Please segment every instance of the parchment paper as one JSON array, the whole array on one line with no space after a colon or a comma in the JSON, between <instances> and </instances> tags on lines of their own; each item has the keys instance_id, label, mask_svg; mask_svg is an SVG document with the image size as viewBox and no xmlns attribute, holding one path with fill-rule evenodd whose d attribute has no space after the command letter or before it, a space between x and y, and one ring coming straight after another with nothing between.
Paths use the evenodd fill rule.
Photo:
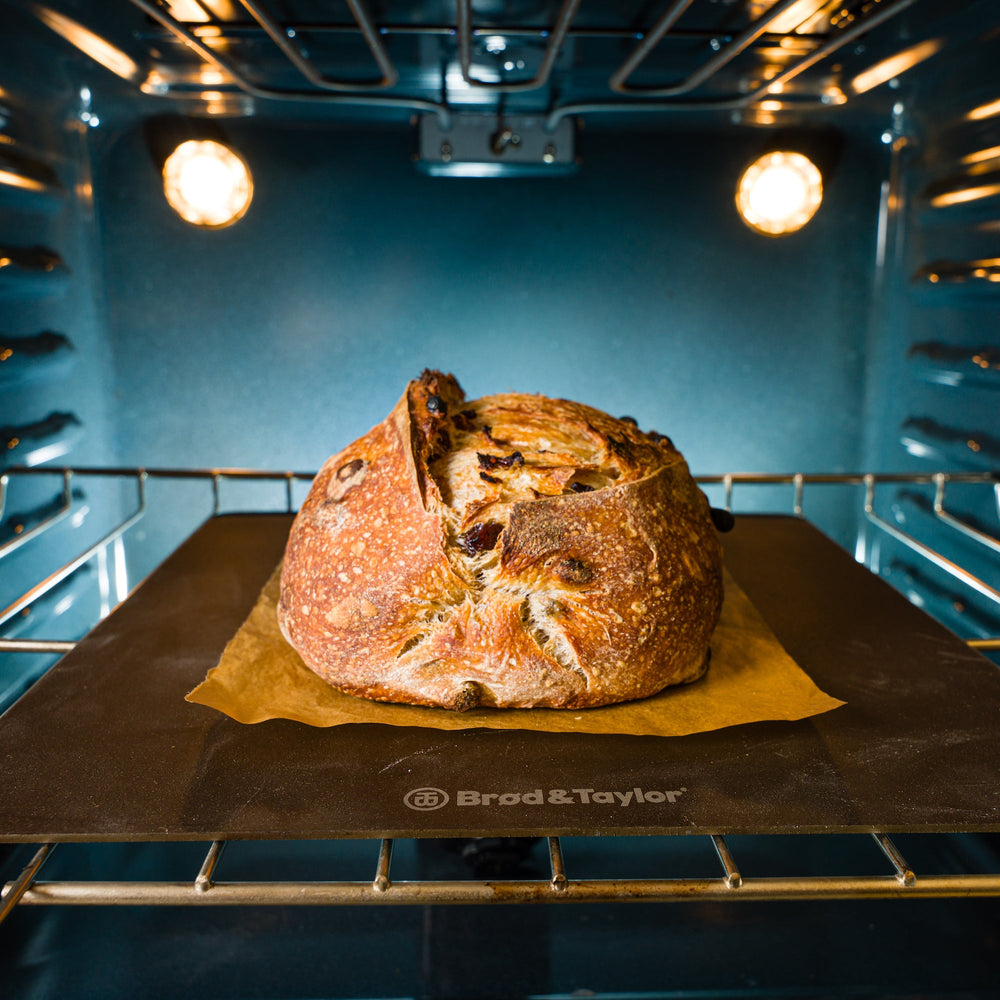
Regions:
<instances>
[{"instance_id":1,"label":"parchment paper","mask_svg":"<svg viewBox=\"0 0 1000 1000\"><path fill-rule=\"evenodd\" d=\"M484 728L608 734L678 736L764 720L797 720L834 709L844 703L823 693L785 651L759 613L729 573L725 573L725 599L721 619L713 636L711 665L706 675L692 684L669 688L651 699L586 710L509 710L483 709L460 713L439 709L377 703L342 694L309 670L278 630L275 612L279 591L280 565L265 585L251 613L224 650L219 663L186 698L248 724L278 718L293 720L320 728L353 723L375 723L454 730Z\"/></svg>"}]
</instances>

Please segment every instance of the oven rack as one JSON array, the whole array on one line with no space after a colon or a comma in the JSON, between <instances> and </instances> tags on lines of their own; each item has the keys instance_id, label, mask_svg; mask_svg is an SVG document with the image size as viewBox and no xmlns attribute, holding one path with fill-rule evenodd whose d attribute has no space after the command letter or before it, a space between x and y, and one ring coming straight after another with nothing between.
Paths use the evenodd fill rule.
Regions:
<instances>
[{"instance_id":1,"label":"oven rack","mask_svg":"<svg viewBox=\"0 0 1000 1000\"><path fill-rule=\"evenodd\" d=\"M32 543L38 544L48 533L67 520L77 502L73 487L87 478L109 480L135 489L133 506L102 535L30 587L0 611L0 652L66 652L74 646L73 640L3 638L3 628L82 567L95 564L103 619L130 591L124 541L127 533L148 515L147 486L152 481L197 482L206 490L206 507L192 509L195 517L249 509L293 513L297 508L296 486L301 493L316 475L312 472L218 468L214 469L17 466L0 471L0 520L2 524L13 483L28 477L56 477L60 485L59 505L31 525L15 525L0 546L0 561ZM853 487L850 502L856 515L855 559L874 571L879 572L879 540L888 538L901 546L921 563L930 566L994 609L1000 608L1000 589L927 540L895 522L879 508L880 487L924 487L933 490L926 502L927 520L950 536L968 543L990 562L1000 553L1000 540L967 515L958 513L948 505L948 487L971 487L977 490L978 507L988 507L994 520L1000 518L1000 471L920 473L804 473L781 474L727 473L694 477L714 502L728 511L739 511L734 497L738 488L742 502L748 491L770 489L763 510L807 516L806 492L811 498L824 488ZM264 507L255 493L252 506L229 492L261 484L277 484L281 489L281 500L270 499ZM972 647L987 650L1000 649L1000 636L980 635L967 639ZM749 503L747 510L762 510L760 503ZM782 489L776 502L772 488Z\"/></svg>"},{"instance_id":2,"label":"oven rack","mask_svg":"<svg viewBox=\"0 0 1000 1000\"><path fill-rule=\"evenodd\" d=\"M724 836L708 836L722 870L718 877L620 878L573 878L567 873L560 837L545 837L550 873L548 878L520 879L392 880L390 870L394 840L379 840L374 875L371 881L268 881L216 880L215 875L227 841L212 842L195 877L187 881L103 881L39 880L40 873L58 845L42 844L16 880L6 883L0 895L0 923L19 905L212 906L341 906L531 904L625 902L665 903L670 902L967 898L1000 896L1000 872L916 875L888 835L876 831L870 835L887 863L887 873L858 875L744 876Z\"/></svg>"},{"instance_id":3,"label":"oven rack","mask_svg":"<svg viewBox=\"0 0 1000 1000\"><path fill-rule=\"evenodd\" d=\"M722 834L709 837L722 871L718 877L624 878L577 878L567 870L559 837L547 837L549 877L525 879L412 880L391 878L392 840L379 841L374 877L369 881L231 881L215 878L226 841L212 842L195 877L189 881L43 880L39 876L58 844L39 845L31 861L0 892L0 921L18 905L379 905L596 902L745 901L1000 896L1000 871L973 871L956 874L917 874L885 831L845 835L874 841L888 866L886 874L774 876L747 875ZM265 486L273 490L270 510L293 514L314 473L239 469L93 468L18 467L0 471L0 519L16 484L56 479L63 502L36 523L14 534L0 549L0 560L72 528L70 516L79 499L74 487L91 479L108 481L130 493L131 503L122 502L122 515L70 559L34 583L0 614L3 623L27 610L82 566L93 564L104 617L130 590L126 543L139 524L156 513L149 496L150 484L196 485L205 504L189 511L192 518L261 508L259 492L248 499L244 492ZM714 504L736 512L760 507L805 518L825 489L847 489L857 520L855 558L876 570L880 540L888 539L945 574L972 596L1000 604L994 581L970 571L885 512L888 488L924 489L928 495L927 514L935 526L983 553L993 567L1000 543L982 524L952 504L952 492L974 490L994 521L1000 512L1000 476L995 472L768 474L729 473L696 477ZM60 654L74 648L73 640L33 637L0 639L0 653ZM1000 650L1000 638L993 634L967 640L984 651ZM754 502L758 491L767 491L765 504ZM925 838L948 838L948 833L929 833ZM677 841L681 834L656 839Z\"/></svg>"}]
</instances>

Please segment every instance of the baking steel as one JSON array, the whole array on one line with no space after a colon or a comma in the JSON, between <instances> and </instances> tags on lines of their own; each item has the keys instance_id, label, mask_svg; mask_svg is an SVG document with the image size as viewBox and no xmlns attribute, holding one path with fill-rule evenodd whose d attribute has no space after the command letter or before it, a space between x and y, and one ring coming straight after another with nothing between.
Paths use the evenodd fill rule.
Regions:
<instances>
[{"instance_id":1,"label":"baking steel","mask_svg":"<svg viewBox=\"0 0 1000 1000\"><path fill-rule=\"evenodd\" d=\"M783 516L741 516L725 541L727 565L792 656L828 694L846 701L846 706L802 722L759 723L680 738L598 736L476 730L453 732L363 724L320 730L280 719L248 727L183 698L213 665L283 552L289 515L225 515L208 521L112 614L0 718L0 755L6 777L0 808L0 841L93 841L276 838L788 832L963 831L1000 829L996 711L1000 701L1000 674L993 665L876 578L804 520ZM487 805L459 805L461 792L494 796Z\"/></svg>"}]
</instances>

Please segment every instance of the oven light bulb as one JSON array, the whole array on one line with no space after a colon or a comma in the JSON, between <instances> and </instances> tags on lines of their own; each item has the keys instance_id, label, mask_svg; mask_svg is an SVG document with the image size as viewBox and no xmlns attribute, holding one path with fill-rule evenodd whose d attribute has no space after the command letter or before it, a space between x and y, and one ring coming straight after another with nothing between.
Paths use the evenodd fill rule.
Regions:
<instances>
[{"instance_id":1,"label":"oven light bulb","mask_svg":"<svg viewBox=\"0 0 1000 1000\"><path fill-rule=\"evenodd\" d=\"M805 156L797 152L779 151L769 153L754 161L744 172L737 186L736 203L741 216L750 227L766 235L778 236L797 231L809 222L819 207L823 194L822 177L817 167Z\"/></svg>"},{"instance_id":2,"label":"oven light bulb","mask_svg":"<svg viewBox=\"0 0 1000 1000\"><path fill-rule=\"evenodd\" d=\"M184 220L194 225L213 228L228 226L242 217L249 206L252 196L252 180L247 166L239 156L223 144L210 140L189 140L180 144L166 160L163 170L164 191L169 204Z\"/></svg>"}]
</instances>

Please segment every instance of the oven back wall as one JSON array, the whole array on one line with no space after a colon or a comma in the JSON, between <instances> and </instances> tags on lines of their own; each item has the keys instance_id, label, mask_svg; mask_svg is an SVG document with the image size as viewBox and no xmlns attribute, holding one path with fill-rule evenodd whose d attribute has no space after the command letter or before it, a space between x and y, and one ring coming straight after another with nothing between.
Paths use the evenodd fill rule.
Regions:
<instances>
[{"instance_id":1,"label":"oven back wall","mask_svg":"<svg viewBox=\"0 0 1000 1000\"><path fill-rule=\"evenodd\" d=\"M167 206L147 140L148 126L123 131L100 161L99 186L121 463L196 467L222 465L310 470L384 417L411 378L429 365L454 372L470 397L511 389L580 399L673 437L695 472L852 470L858 465L865 354L881 163L879 145L844 144L820 212L804 231L781 240L757 236L737 219L732 198L739 171L769 138L760 130L619 132L588 127L580 136L581 169L561 179L430 179L413 168L410 130L295 127L250 121L226 123L227 135L254 172L255 198L244 220L225 230L199 230L181 221Z\"/></svg>"}]
</instances>

